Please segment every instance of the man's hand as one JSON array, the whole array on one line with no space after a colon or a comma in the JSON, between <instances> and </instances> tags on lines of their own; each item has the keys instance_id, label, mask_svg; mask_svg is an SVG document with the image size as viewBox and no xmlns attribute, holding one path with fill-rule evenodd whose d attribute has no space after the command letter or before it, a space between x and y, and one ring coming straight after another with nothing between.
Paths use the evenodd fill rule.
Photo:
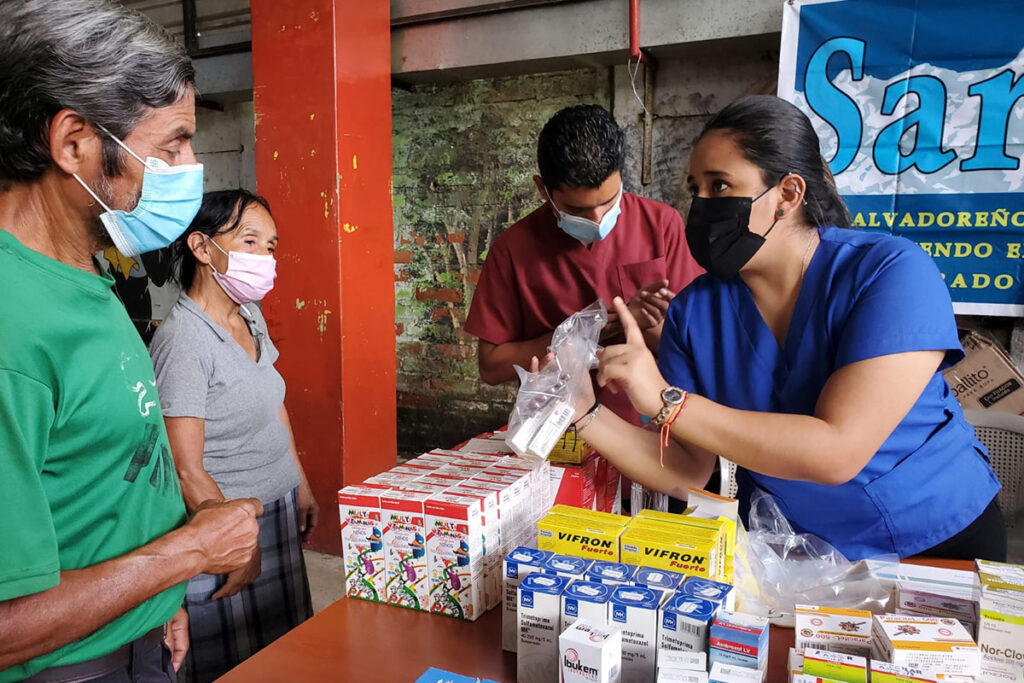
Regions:
<instances>
[{"instance_id":1,"label":"man's hand","mask_svg":"<svg viewBox=\"0 0 1024 683\"><path fill-rule=\"evenodd\" d=\"M319 506L315 498L307 481L304 478L298 489L298 517L300 530L303 542L308 542L313 530L317 526L319 515Z\"/></svg>"},{"instance_id":2,"label":"man's hand","mask_svg":"<svg viewBox=\"0 0 1024 683\"><path fill-rule=\"evenodd\" d=\"M235 595L244 587L254 582L260 576L262 567L261 549L257 546L255 551L249 564L239 569L228 573L226 582L221 588L212 594L211 599L215 600Z\"/></svg>"},{"instance_id":3,"label":"man's hand","mask_svg":"<svg viewBox=\"0 0 1024 683\"><path fill-rule=\"evenodd\" d=\"M186 527L193 533L197 547L202 555L201 573L223 574L248 566L257 550L259 527L256 519L264 511L259 500L250 498L222 502L206 501L198 507Z\"/></svg>"},{"instance_id":4,"label":"man's hand","mask_svg":"<svg viewBox=\"0 0 1024 683\"><path fill-rule=\"evenodd\" d=\"M188 626L188 616L184 608L180 608L165 627L165 642L172 655L172 666L176 673L182 665L190 644Z\"/></svg>"},{"instance_id":5,"label":"man's hand","mask_svg":"<svg viewBox=\"0 0 1024 683\"><path fill-rule=\"evenodd\" d=\"M659 327L663 322L670 304L675 295L671 290L667 289L669 282L663 279L644 286L637 292L626 306L642 331L652 330ZM604 344L620 343L624 340L622 323L619 314L613 310L608 311L608 321L602 331L600 342Z\"/></svg>"}]
</instances>

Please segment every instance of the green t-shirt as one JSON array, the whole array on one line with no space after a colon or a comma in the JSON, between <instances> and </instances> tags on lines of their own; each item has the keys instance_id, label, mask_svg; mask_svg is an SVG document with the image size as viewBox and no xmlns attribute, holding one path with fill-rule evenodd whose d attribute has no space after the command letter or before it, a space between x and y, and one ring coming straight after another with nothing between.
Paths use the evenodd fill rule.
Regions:
<instances>
[{"instance_id":1,"label":"green t-shirt","mask_svg":"<svg viewBox=\"0 0 1024 683\"><path fill-rule=\"evenodd\" d=\"M182 525L187 517L166 435L149 354L115 294L110 275L98 276L63 264L24 247L9 233L0 228L0 602L56 587L61 571L88 567L127 553ZM27 663L0 672L0 682L19 680L47 667L77 663L106 654L170 619L182 603L185 583L152 598L87 637Z\"/></svg>"}]
</instances>

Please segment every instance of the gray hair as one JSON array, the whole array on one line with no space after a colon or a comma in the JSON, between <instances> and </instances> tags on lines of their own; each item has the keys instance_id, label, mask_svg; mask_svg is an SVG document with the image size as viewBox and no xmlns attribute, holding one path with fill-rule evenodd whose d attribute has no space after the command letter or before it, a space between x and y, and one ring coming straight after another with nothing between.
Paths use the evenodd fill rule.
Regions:
<instances>
[{"instance_id":1,"label":"gray hair","mask_svg":"<svg viewBox=\"0 0 1024 683\"><path fill-rule=\"evenodd\" d=\"M47 130L54 115L64 109L72 110L123 140L152 108L167 106L178 101L195 83L195 70L183 46L160 27L141 14L109 0L0 0L0 188L2 192L13 182L31 182L42 176L52 165ZM121 154L115 142L104 138L104 172L111 176L119 174Z\"/></svg>"}]
</instances>

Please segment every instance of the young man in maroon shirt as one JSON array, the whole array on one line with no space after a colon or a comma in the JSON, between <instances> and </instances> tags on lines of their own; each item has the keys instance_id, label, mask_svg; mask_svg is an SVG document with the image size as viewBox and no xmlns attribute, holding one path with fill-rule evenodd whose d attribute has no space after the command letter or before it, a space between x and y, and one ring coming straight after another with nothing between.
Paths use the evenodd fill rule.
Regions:
<instances>
[{"instance_id":1,"label":"young man in maroon shirt","mask_svg":"<svg viewBox=\"0 0 1024 683\"><path fill-rule=\"evenodd\" d=\"M609 307L614 296L622 296L642 326L649 346L656 354L664 315L674 294L703 272L690 255L680 214L668 205L624 192L621 174L625 156L625 134L608 112L599 105L580 105L560 110L544 127L538 141L539 176L533 176L544 204L501 234L489 250L464 329L479 338L478 359L481 379L492 385L516 379L514 364L528 368L532 357L544 358L555 327L570 315L601 299ZM638 424L640 419L623 393L598 392L598 400L624 418ZM613 312L601 336L603 344L618 342L623 330Z\"/></svg>"}]
</instances>

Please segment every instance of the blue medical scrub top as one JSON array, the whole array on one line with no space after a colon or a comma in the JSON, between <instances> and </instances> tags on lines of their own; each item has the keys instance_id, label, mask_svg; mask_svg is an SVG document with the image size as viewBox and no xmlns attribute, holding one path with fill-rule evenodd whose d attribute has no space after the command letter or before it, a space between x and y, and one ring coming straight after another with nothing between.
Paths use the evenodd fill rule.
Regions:
<instances>
[{"instance_id":1,"label":"blue medical scrub top","mask_svg":"<svg viewBox=\"0 0 1024 683\"><path fill-rule=\"evenodd\" d=\"M914 243L902 238L830 227L819 229L821 242L807 268L784 345L780 348L740 276L724 282L709 274L701 276L673 300L661 337L659 367L668 382L738 410L812 415L825 383L838 368L866 359L909 351L946 350L946 357L914 406L860 473L849 482L835 486L780 479L739 469L737 478L744 519L754 486L773 494L795 528L821 536L853 560L894 552L904 557L924 551L962 531L981 514L1000 489L987 457L940 372L963 358L949 294L932 259Z\"/></svg>"}]
</instances>

